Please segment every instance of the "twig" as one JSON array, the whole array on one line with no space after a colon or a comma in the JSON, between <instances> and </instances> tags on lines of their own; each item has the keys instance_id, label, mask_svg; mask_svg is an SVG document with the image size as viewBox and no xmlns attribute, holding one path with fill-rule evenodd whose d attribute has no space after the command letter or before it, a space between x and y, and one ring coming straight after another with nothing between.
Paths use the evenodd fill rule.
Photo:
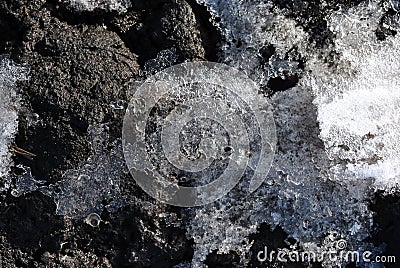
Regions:
<instances>
[{"instance_id":1,"label":"twig","mask_svg":"<svg viewBox=\"0 0 400 268\"><path fill-rule=\"evenodd\" d=\"M12 151L19 154L26 156L30 158L36 157L36 155L30 152L20 148L14 145L11 145L10 147L11 151Z\"/></svg>"}]
</instances>

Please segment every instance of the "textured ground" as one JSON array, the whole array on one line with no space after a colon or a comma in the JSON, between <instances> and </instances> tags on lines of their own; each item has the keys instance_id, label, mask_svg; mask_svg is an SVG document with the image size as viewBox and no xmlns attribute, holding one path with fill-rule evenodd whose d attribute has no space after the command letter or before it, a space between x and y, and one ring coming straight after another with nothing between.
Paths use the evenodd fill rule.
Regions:
<instances>
[{"instance_id":1,"label":"textured ground","mask_svg":"<svg viewBox=\"0 0 400 268\"><path fill-rule=\"evenodd\" d=\"M14 62L27 64L30 69L30 79L19 83L22 106L19 112L19 129L14 144L37 155L32 159L16 154L13 158L15 165L20 164L30 168L35 179L43 181L43 188L65 179L64 172L79 167L95 152L88 136L88 126L108 124L107 137L102 141L105 149L111 151L120 138L124 111L115 106L125 106L134 87L146 76L162 50L173 49L174 64L188 60L218 61L221 55L220 42L227 42L218 28L210 22L211 15L205 7L192 0L183 1L161 0L142 1L132 0L126 11L98 9L91 11L77 11L65 1L49 0L2 0L0 4L0 55L7 54ZM16 197L9 191L0 193L0 267L163 267L191 263L194 255L194 240L187 236L185 226L190 215L180 209L156 203L141 190L124 169L119 172L120 191L117 198L125 200L125 205L120 205L117 211L104 210L101 214L102 221L98 227L92 227L79 217L74 219L56 214L56 205L51 197L43 191L36 191ZM334 1L324 5L317 1L305 1L306 5L299 5L294 1L283 1L275 0L274 5L283 10L285 15L303 27L310 37L310 42L322 50L333 42L333 34L328 28L324 19L325 11L339 4L349 7L357 5L359 1ZM370 242L377 246L387 243L385 254L400 256L400 207L398 194L382 195L378 193L369 206L374 212L375 228ZM265 246L275 248L288 246L286 233L278 226L273 231L264 222L250 238L255 241L249 252L256 253ZM271 95L295 86L299 79L298 74L287 74L286 77L271 79L265 86L264 91ZM236 253L220 254L215 251L208 255L204 263L212 267L228 267L239 264L239 257ZM384 28L377 29L377 36L382 39L397 34ZM273 53L274 48L268 46L259 51L266 62ZM305 62L295 50L288 54L300 63L301 70ZM322 56L329 62L335 63L334 53ZM11 172L17 176L22 172L15 166ZM249 264L255 267L259 265L254 257ZM236 40L235 46L240 47L240 40ZM286 267L303 267L295 264Z\"/></svg>"}]
</instances>

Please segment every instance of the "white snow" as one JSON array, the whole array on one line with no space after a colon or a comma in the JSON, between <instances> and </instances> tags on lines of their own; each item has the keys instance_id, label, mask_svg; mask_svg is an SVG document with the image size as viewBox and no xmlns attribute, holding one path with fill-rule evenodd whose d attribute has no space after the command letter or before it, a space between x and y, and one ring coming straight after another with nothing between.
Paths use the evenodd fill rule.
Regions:
<instances>
[{"instance_id":1,"label":"white snow","mask_svg":"<svg viewBox=\"0 0 400 268\"><path fill-rule=\"evenodd\" d=\"M339 11L332 13L329 22L330 27L337 37L335 44L335 50L343 54L336 71L330 73L320 72L326 68L320 63L314 62L311 67L312 74L303 81L305 86L310 85L315 95L314 102L318 108L318 118L321 130L320 137L324 141L327 153L332 160L348 162L343 171L342 164L335 165L332 170L337 179L362 179L373 178L377 189L391 191L399 185L400 181L400 53L400 40L399 36L389 37L383 41L378 41L374 33L378 22L385 10L372 1L346 11Z\"/></svg>"}]
</instances>

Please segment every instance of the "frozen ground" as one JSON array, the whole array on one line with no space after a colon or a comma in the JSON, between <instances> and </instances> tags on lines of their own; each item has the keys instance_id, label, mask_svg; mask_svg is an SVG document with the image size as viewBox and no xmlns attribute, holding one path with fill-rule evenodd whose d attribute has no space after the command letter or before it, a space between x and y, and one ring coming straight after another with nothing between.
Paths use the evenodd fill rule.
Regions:
<instances>
[{"instance_id":1,"label":"frozen ground","mask_svg":"<svg viewBox=\"0 0 400 268\"><path fill-rule=\"evenodd\" d=\"M28 78L29 70L27 67L16 64L13 61L6 57L0 57L0 133L0 191L7 190L9 186L9 175L11 163L12 162L11 157L10 147L13 143L16 134L18 130L18 115L21 100L18 91L17 82L29 79Z\"/></svg>"},{"instance_id":2,"label":"frozen ground","mask_svg":"<svg viewBox=\"0 0 400 268\"><path fill-rule=\"evenodd\" d=\"M277 93L273 96L280 148L275 156L275 163L266 184L251 197L240 201L230 201L229 197L217 202L220 209L215 210L215 204L195 210L192 222L188 225L189 235L196 242L193 266L200 266L209 253L217 249L221 253L237 252L243 265L250 260L248 253L252 243L247 237L263 222L274 228L277 224L296 241L295 246L307 250L329 250L335 240L346 239L348 249L362 251L369 250L374 251L374 246L364 240L373 233L373 214L368 207L373 191L382 190L393 192L398 190L399 170L399 135L400 87L397 73L400 68L398 38L392 36L380 41L375 33L380 21L390 6L372 1L360 4L350 9L328 10L325 17L328 27L334 35L333 42L322 49L311 48L308 35L295 21L284 17L284 12L274 7L271 1L198 1L207 5L216 18L220 18L218 25L225 34L226 41L222 45L224 61L245 71L261 84L272 78L300 72L298 61L290 57L290 53L294 48L307 60L299 85L293 89ZM265 65L259 58L263 47L272 45L276 50ZM321 56L326 50L338 53L332 66L328 65ZM335 265L326 258L322 266L329 267ZM384 25L392 30L398 30L396 22L391 25ZM277 196L278 201L271 202L271 196Z\"/></svg>"},{"instance_id":3,"label":"frozen ground","mask_svg":"<svg viewBox=\"0 0 400 268\"><path fill-rule=\"evenodd\" d=\"M196 267L260 265L256 258L257 252L267 246L272 249L325 251L334 248L338 241L346 241L346 249L360 252L368 250L374 254L399 254L399 239L400 119L399 40L399 9L397 1L253 1L229 0L165 1L110 1L6 0L0 4L0 53L7 54L0 62L0 159L0 177L4 185L0 195L0 267L92 267L140 267L157 266ZM211 204L196 208L184 209L166 206L147 196L135 183L124 166L120 141L123 116L127 103L142 80L155 72L185 60L205 60L222 62L241 70L254 80L273 107L278 140L274 162L265 183L249 196L243 196L241 183L226 196ZM37 155L33 160L8 150L12 143ZM320 264L324 267L337 267L347 262L324 258ZM26 63L32 71L27 84L28 68L14 62ZM272 267L291 267L274 261Z\"/></svg>"}]
</instances>

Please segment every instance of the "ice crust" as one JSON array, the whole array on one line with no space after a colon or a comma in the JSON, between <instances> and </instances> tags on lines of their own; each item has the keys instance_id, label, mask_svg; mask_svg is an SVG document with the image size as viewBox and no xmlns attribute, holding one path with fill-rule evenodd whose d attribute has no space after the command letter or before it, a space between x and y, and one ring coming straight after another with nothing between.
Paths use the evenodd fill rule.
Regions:
<instances>
[{"instance_id":1,"label":"ice crust","mask_svg":"<svg viewBox=\"0 0 400 268\"><path fill-rule=\"evenodd\" d=\"M27 66L19 65L15 63L7 57L3 56L0 56L0 191L7 190L10 185L10 179L9 175L11 163L11 153L9 147L13 141L18 129L18 112L20 108L20 97L18 93L17 82L19 81L28 80L29 76L29 70Z\"/></svg>"},{"instance_id":2,"label":"ice crust","mask_svg":"<svg viewBox=\"0 0 400 268\"><path fill-rule=\"evenodd\" d=\"M315 108L312 104L313 98L309 92L296 88L275 95L272 99L273 104L276 108L275 115L279 139L279 144L274 163L265 184L252 195L239 199L231 193L224 198L210 205L193 210L193 219L187 226L189 237L195 240L195 254L192 263L194 267L201 267L209 253L217 249L219 253L235 252L240 256L243 265L256 256L250 256L250 249L253 242L249 240L248 235L256 232L259 225L264 222L269 224L272 229L279 225L286 232L298 242L292 248L306 250L313 249L317 251L328 250L337 240L346 239L350 250L374 250L373 246L362 242L368 236L372 226L372 214L369 210L367 201L370 197L368 187L373 182L357 182L349 183L330 180L329 168L330 162L323 147L322 141L318 138L319 134ZM325 267L331 267L335 264L326 259L324 263Z\"/></svg>"},{"instance_id":3,"label":"ice crust","mask_svg":"<svg viewBox=\"0 0 400 268\"><path fill-rule=\"evenodd\" d=\"M295 47L301 48L305 46L307 38L307 34L299 27L295 21L285 18L283 14L269 1L245 1L235 0L231 1L221 0L197 0L197 2L206 6L214 19L214 23L221 31L226 41L221 44L222 53L220 60L225 63L244 72L251 78L259 83L260 87L267 87L267 83L270 78L279 77L284 77L300 71L294 53L289 51ZM262 51L272 45L276 51L271 58L264 62Z\"/></svg>"},{"instance_id":4,"label":"ice crust","mask_svg":"<svg viewBox=\"0 0 400 268\"><path fill-rule=\"evenodd\" d=\"M78 11L92 11L97 10L114 11L118 13L125 13L131 5L131 1L127 0L63 0L61 1L68 4L73 8Z\"/></svg>"},{"instance_id":5,"label":"ice crust","mask_svg":"<svg viewBox=\"0 0 400 268\"><path fill-rule=\"evenodd\" d=\"M283 17L280 11L267 1L247 1L197 0L204 4L213 15L226 40L222 47L221 60L244 71L263 87L270 78L289 72L303 74L298 87L277 93L272 97L279 140L274 164L265 184L256 191L253 196L242 199L233 198L232 193L211 205L191 210L192 220L187 226L187 236L195 241L195 250L192 267L202 267L208 254L216 250L220 253L237 253L243 265L256 256L250 256L251 242L248 235L256 232L260 223L266 223L273 229L278 225L297 242L292 247L299 249L316 251L329 250L338 239L346 240L348 250L371 251L378 255L381 250L364 241L373 231L373 214L368 207L368 203L373 197L374 190L384 189L388 192L397 191L396 185L399 177L399 103L399 37L388 37L383 42L377 39L375 31L386 10L398 2L393 1L380 5L374 1L368 1L350 9L332 10L326 18L331 31L336 34L333 46L325 49L338 53L338 59L333 66L328 66L320 56L325 53L311 46L303 29L290 19ZM283 60L283 56L294 46L307 60L306 73L298 69L298 64L289 58ZM277 49L266 65L259 58L261 48L273 44ZM343 264L339 259L335 262L325 259L322 263L324 267L333 267ZM386 27L397 28L396 15L388 21ZM362 267L370 267L365 262Z\"/></svg>"},{"instance_id":6,"label":"ice crust","mask_svg":"<svg viewBox=\"0 0 400 268\"><path fill-rule=\"evenodd\" d=\"M93 154L76 169L67 170L58 182L47 187L39 187L40 191L45 194L51 196L56 204L56 214L65 216L76 219L82 219L93 213L101 214L104 208L112 212L124 204L123 198L120 196L119 179L125 168L122 150L121 141L117 140L112 143L110 151L103 146L108 139L108 128L106 124L98 125L90 126L88 130L89 138L92 143L92 148Z\"/></svg>"},{"instance_id":7,"label":"ice crust","mask_svg":"<svg viewBox=\"0 0 400 268\"><path fill-rule=\"evenodd\" d=\"M14 182L12 187L11 194L15 197L19 197L23 195L37 190L40 186L41 185L45 183L45 181L39 181L35 179L31 172L31 168L20 164L16 166L16 167L21 170L20 175L14 175Z\"/></svg>"},{"instance_id":8,"label":"ice crust","mask_svg":"<svg viewBox=\"0 0 400 268\"><path fill-rule=\"evenodd\" d=\"M144 66L144 69L143 74L147 77L148 77L167 68L173 66L176 62L177 64L178 56L176 53L176 49L174 48L170 48L172 49L167 49L160 51L155 59L151 59L146 62Z\"/></svg>"}]
</instances>

